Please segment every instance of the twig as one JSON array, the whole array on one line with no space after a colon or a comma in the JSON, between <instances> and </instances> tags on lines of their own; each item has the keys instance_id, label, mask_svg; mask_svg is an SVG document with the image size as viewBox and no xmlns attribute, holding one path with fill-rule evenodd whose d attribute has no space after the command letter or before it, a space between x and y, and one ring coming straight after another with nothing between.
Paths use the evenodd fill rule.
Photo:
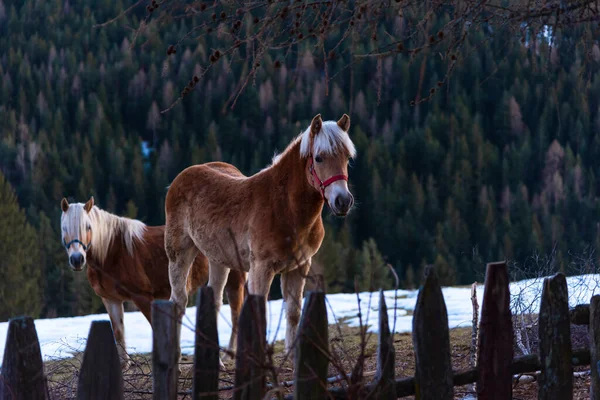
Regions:
<instances>
[{"instance_id":1,"label":"twig","mask_svg":"<svg viewBox=\"0 0 600 400\"><path fill-rule=\"evenodd\" d=\"M478 338L479 334L479 323L478 319L479 315L479 308L477 296L477 282L473 282L471 290L471 298L473 310L472 330L471 345L471 358L470 363L473 368L477 365Z\"/></svg>"}]
</instances>

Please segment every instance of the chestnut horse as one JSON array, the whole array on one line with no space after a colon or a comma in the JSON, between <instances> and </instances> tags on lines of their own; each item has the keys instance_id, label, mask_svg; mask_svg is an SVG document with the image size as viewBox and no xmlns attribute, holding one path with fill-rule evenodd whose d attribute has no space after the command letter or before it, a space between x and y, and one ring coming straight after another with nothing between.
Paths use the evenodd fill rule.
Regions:
<instances>
[{"instance_id":1,"label":"chestnut horse","mask_svg":"<svg viewBox=\"0 0 600 400\"><path fill-rule=\"evenodd\" d=\"M164 226L147 226L141 221L117 216L95 207L93 196L87 203L70 203L64 198L61 203L62 213L61 220L62 242L68 254L69 263L73 271L81 271L87 262L87 279L97 295L101 297L108 313L123 366L127 367L130 362L126 349L124 325L123 320L124 314L123 301L133 301L150 323L151 321L151 302L155 299L168 299L171 292L168 273L168 261L164 248ZM229 346L234 351L238 318L244 298L245 273L236 271L235 275L230 273L227 283L227 296L231 306L232 334ZM193 261L192 271L184 285L185 294L194 292L197 288L207 282L209 271L207 258L199 252Z\"/></svg>"},{"instance_id":2,"label":"chestnut horse","mask_svg":"<svg viewBox=\"0 0 600 400\"><path fill-rule=\"evenodd\" d=\"M355 201L347 186L348 160L355 156L356 150L348 134L350 119L345 113L339 121L322 121L320 114L314 117L309 128L290 143L283 153L274 158L272 165L247 178L235 167L226 163L214 162L189 167L180 173L170 185L165 202L166 212L165 248L169 259L169 275L172 289L171 298L178 306L181 317L189 296L185 288L192 260L201 251L209 260L209 285L213 288L218 312L222 299L224 287L230 270L248 271L248 294L267 296L275 274L282 274L282 291L286 309L287 325L285 343L286 351L292 350L301 311L301 301L306 278L313 257L321 245L324 235L322 212L325 201L336 216L346 216Z\"/></svg>"}]
</instances>

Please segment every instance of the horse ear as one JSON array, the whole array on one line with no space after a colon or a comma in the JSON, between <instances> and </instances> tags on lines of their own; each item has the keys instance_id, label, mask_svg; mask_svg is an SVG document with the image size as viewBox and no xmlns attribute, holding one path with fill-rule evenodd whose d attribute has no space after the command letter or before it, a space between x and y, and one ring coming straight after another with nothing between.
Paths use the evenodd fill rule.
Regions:
<instances>
[{"instance_id":1,"label":"horse ear","mask_svg":"<svg viewBox=\"0 0 600 400\"><path fill-rule=\"evenodd\" d=\"M68 210L69 206L69 204L66 198L63 198L61 202L61 208L63 212L66 212Z\"/></svg>"},{"instance_id":2,"label":"horse ear","mask_svg":"<svg viewBox=\"0 0 600 400\"><path fill-rule=\"evenodd\" d=\"M346 114L344 114L337 122L337 124L343 131L348 132L348 131L350 127L350 117Z\"/></svg>"},{"instance_id":3,"label":"horse ear","mask_svg":"<svg viewBox=\"0 0 600 400\"><path fill-rule=\"evenodd\" d=\"M94 205L94 200L93 196L91 196L90 200L87 201L84 206L85 211L89 213L93 207Z\"/></svg>"},{"instance_id":4,"label":"horse ear","mask_svg":"<svg viewBox=\"0 0 600 400\"><path fill-rule=\"evenodd\" d=\"M315 137L321 130L322 126L322 121L321 114L317 114L313 119L311 123L311 137Z\"/></svg>"}]
</instances>

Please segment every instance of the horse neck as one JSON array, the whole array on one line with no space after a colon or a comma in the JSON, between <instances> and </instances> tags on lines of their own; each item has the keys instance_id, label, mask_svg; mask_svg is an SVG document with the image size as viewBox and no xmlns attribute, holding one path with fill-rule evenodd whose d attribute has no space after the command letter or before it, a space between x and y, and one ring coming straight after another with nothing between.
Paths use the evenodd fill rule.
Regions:
<instances>
[{"instance_id":1,"label":"horse neck","mask_svg":"<svg viewBox=\"0 0 600 400\"><path fill-rule=\"evenodd\" d=\"M296 218L300 224L310 224L321 218L324 201L319 191L312 186L309 182L308 159L300 157L300 140L294 143L282 154L280 159L271 167L272 186L283 186L282 190L277 190L284 198L281 204L287 204L289 209L293 210Z\"/></svg>"},{"instance_id":2,"label":"horse neck","mask_svg":"<svg viewBox=\"0 0 600 400\"><path fill-rule=\"evenodd\" d=\"M87 262L93 266L97 268L104 268L105 265L109 264L114 261L115 255L122 254L126 254L126 249L121 237L121 233L114 234L105 251L103 259L99 256L100 252L97 246L91 246L87 252Z\"/></svg>"}]
</instances>

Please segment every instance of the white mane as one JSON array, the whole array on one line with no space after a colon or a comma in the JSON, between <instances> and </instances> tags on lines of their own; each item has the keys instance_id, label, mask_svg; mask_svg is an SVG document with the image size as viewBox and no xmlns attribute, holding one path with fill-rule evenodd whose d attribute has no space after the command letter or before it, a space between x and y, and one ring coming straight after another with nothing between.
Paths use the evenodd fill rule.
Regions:
<instances>
[{"instance_id":1,"label":"white mane","mask_svg":"<svg viewBox=\"0 0 600 400\"><path fill-rule=\"evenodd\" d=\"M90 249L94 254L94 256L101 264L105 261L111 242L118 233L121 233L126 247L129 254L133 255L135 240L142 241L144 233L146 229L146 225L142 221L117 216L94 206L89 214L89 219L92 229L92 239ZM85 215L84 203L70 203L67 213L63 213L61 220L63 237L66 228L69 232L77 233L77 237L82 237L86 230L86 226L88 219Z\"/></svg>"},{"instance_id":2,"label":"white mane","mask_svg":"<svg viewBox=\"0 0 600 400\"><path fill-rule=\"evenodd\" d=\"M353 159L356 155L356 150L354 145L348 134L338 126L336 121L324 121L321 130L314 141L312 152L310 148L310 126L293 140L285 151L279 154L274 154L271 166L275 165L287 151L294 147L301 140L300 149L301 157L305 158L312 154L324 153L327 154L332 154L341 149L346 150L349 156ZM265 168L267 170L270 166Z\"/></svg>"}]
</instances>

